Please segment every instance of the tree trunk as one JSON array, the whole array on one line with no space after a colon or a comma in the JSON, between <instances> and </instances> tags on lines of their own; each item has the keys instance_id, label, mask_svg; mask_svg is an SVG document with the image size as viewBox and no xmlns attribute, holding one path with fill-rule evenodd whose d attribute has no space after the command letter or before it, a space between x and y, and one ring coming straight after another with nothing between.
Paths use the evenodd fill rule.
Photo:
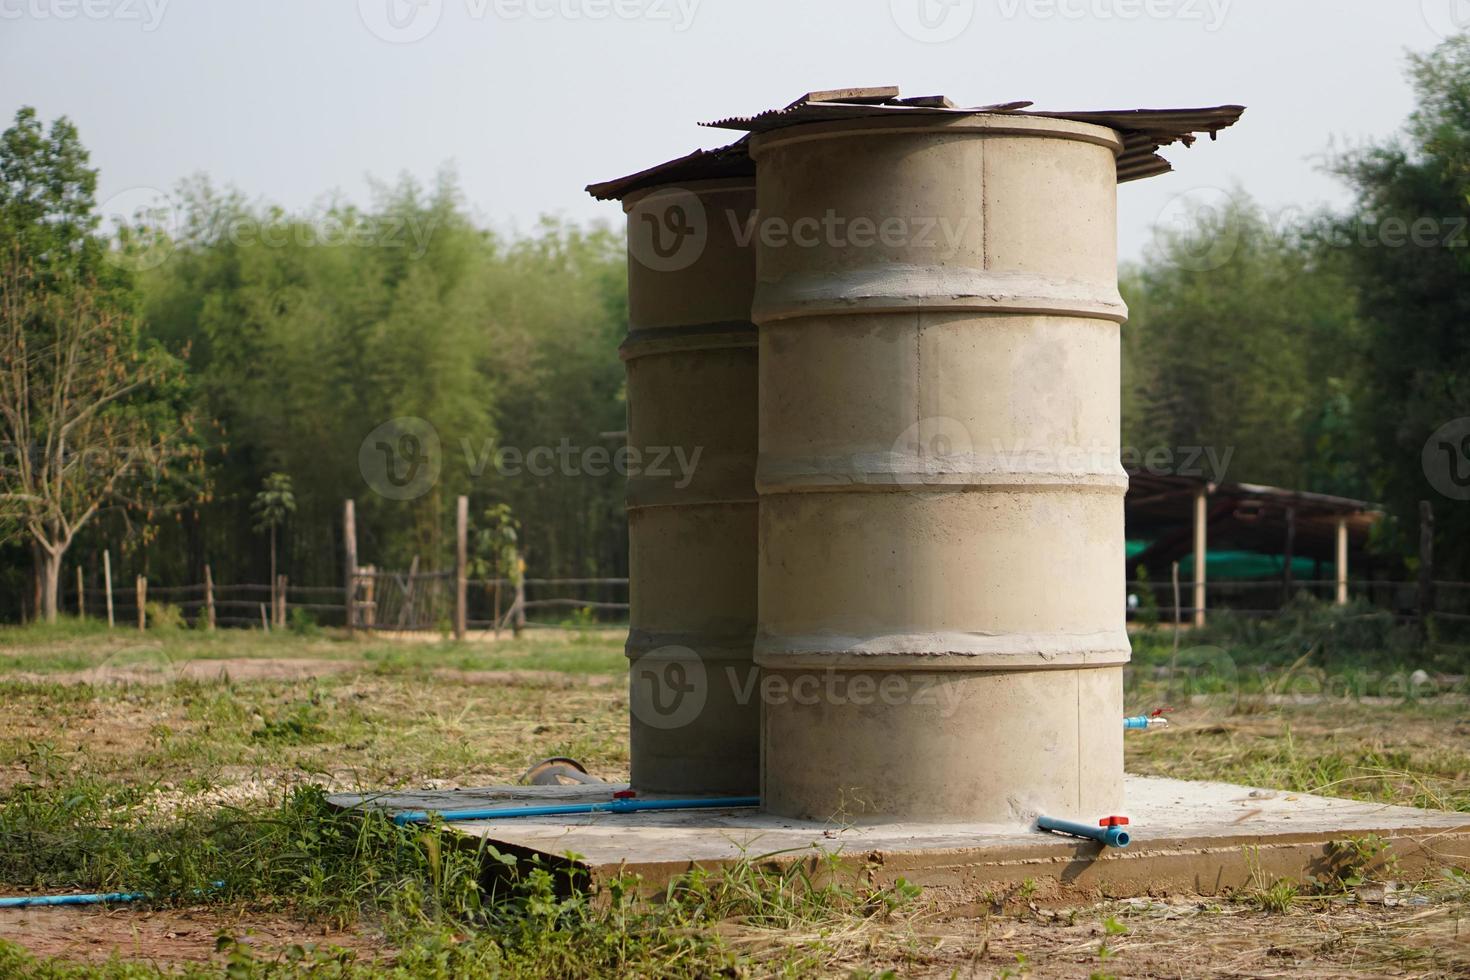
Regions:
<instances>
[{"instance_id":1,"label":"tree trunk","mask_svg":"<svg viewBox=\"0 0 1470 980\"><path fill-rule=\"evenodd\" d=\"M37 548L37 576L40 588L40 613L38 617L48 623L55 623L58 616L59 585L63 552L59 550L53 551L43 548Z\"/></svg>"}]
</instances>

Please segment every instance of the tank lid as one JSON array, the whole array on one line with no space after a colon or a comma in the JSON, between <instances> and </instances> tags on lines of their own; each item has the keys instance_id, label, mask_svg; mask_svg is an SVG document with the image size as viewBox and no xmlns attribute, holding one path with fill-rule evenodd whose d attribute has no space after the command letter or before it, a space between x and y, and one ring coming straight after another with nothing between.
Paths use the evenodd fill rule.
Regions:
<instances>
[{"instance_id":1,"label":"tank lid","mask_svg":"<svg viewBox=\"0 0 1470 980\"><path fill-rule=\"evenodd\" d=\"M1076 121L1112 128L1122 136L1125 148L1118 161L1118 178L1121 183L1171 172L1173 166L1157 152L1162 148L1177 143L1189 147L1205 132L1214 140L1220 131L1236 124L1246 109L1238 104L1203 108L1078 111L1033 111L1033 102L1019 101L964 108L942 95L903 98L896 87L886 86L810 92L784 107L700 124L709 127L738 130L753 134L809 123L905 115L934 116L1009 114Z\"/></svg>"}]
</instances>

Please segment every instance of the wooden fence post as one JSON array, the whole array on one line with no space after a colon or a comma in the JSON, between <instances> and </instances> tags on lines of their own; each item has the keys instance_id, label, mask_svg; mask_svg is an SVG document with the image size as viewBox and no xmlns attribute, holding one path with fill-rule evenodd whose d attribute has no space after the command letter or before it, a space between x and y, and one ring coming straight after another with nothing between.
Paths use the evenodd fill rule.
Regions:
<instances>
[{"instance_id":1,"label":"wooden fence post","mask_svg":"<svg viewBox=\"0 0 1470 980\"><path fill-rule=\"evenodd\" d=\"M412 617L419 563L419 557L415 554L410 564L396 623L397 629L409 629L416 628L416 621Z\"/></svg>"},{"instance_id":2,"label":"wooden fence post","mask_svg":"<svg viewBox=\"0 0 1470 980\"><path fill-rule=\"evenodd\" d=\"M354 502L350 499L345 501L344 513L345 588L344 601L346 630L352 635L356 622L355 598L357 570L357 544L356 540Z\"/></svg>"},{"instance_id":3,"label":"wooden fence post","mask_svg":"<svg viewBox=\"0 0 1470 980\"><path fill-rule=\"evenodd\" d=\"M457 499L456 514L456 554L455 577L456 581L454 631L456 640L462 641L466 638L467 628L467 574L468 552L468 498L460 495Z\"/></svg>"},{"instance_id":4,"label":"wooden fence post","mask_svg":"<svg viewBox=\"0 0 1470 980\"><path fill-rule=\"evenodd\" d=\"M494 637L497 641L500 637L501 625L501 580L499 577L499 570L497 566L496 570L497 576L494 580L493 589L493 614L492 618L493 624Z\"/></svg>"},{"instance_id":5,"label":"wooden fence post","mask_svg":"<svg viewBox=\"0 0 1470 980\"><path fill-rule=\"evenodd\" d=\"M361 621L366 627L374 627L377 622L377 605L376 598L377 566L369 565L362 570L365 577L362 582L362 588L364 595L363 602L358 605Z\"/></svg>"},{"instance_id":6,"label":"wooden fence post","mask_svg":"<svg viewBox=\"0 0 1470 980\"><path fill-rule=\"evenodd\" d=\"M1171 577L1172 581L1174 612L1174 626L1173 647L1174 655L1177 657L1180 646L1182 627L1182 609L1180 579L1180 562L1176 561L1172 563Z\"/></svg>"},{"instance_id":7,"label":"wooden fence post","mask_svg":"<svg viewBox=\"0 0 1470 980\"><path fill-rule=\"evenodd\" d=\"M1419 628L1422 636L1427 639L1429 635L1430 622L1434 609L1434 546L1435 518L1432 503L1426 500L1420 502L1420 554L1418 584Z\"/></svg>"},{"instance_id":8,"label":"wooden fence post","mask_svg":"<svg viewBox=\"0 0 1470 980\"><path fill-rule=\"evenodd\" d=\"M79 617L85 619L85 592L83 566L79 563L76 567L77 591L77 609Z\"/></svg>"},{"instance_id":9,"label":"wooden fence post","mask_svg":"<svg viewBox=\"0 0 1470 980\"><path fill-rule=\"evenodd\" d=\"M105 601L108 627L114 628L114 609L110 553L109 549L104 549L103 557Z\"/></svg>"},{"instance_id":10,"label":"wooden fence post","mask_svg":"<svg viewBox=\"0 0 1470 980\"><path fill-rule=\"evenodd\" d=\"M146 608L147 580L145 576L138 575L135 582L138 627L140 631L146 630Z\"/></svg>"},{"instance_id":11,"label":"wooden fence post","mask_svg":"<svg viewBox=\"0 0 1470 980\"><path fill-rule=\"evenodd\" d=\"M1206 626L1208 534L1208 500L1209 490L1207 486L1197 489L1194 500L1193 529L1194 549L1193 619L1195 628L1202 628Z\"/></svg>"},{"instance_id":12,"label":"wooden fence post","mask_svg":"<svg viewBox=\"0 0 1470 980\"><path fill-rule=\"evenodd\" d=\"M285 629L287 625L287 592L289 581L288 576L282 574L277 576L276 583L276 596L275 623L278 628Z\"/></svg>"},{"instance_id":13,"label":"wooden fence post","mask_svg":"<svg viewBox=\"0 0 1470 980\"><path fill-rule=\"evenodd\" d=\"M1296 535L1296 507L1287 507L1285 514L1286 522L1286 528L1283 563L1281 602L1283 608L1290 602L1294 589L1294 570Z\"/></svg>"},{"instance_id":14,"label":"wooden fence post","mask_svg":"<svg viewBox=\"0 0 1470 980\"><path fill-rule=\"evenodd\" d=\"M207 562L203 568L204 573L206 629L211 631L216 628L216 612L211 567Z\"/></svg>"},{"instance_id":15,"label":"wooden fence post","mask_svg":"<svg viewBox=\"0 0 1470 980\"><path fill-rule=\"evenodd\" d=\"M526 563L523 557L517 555L517 576L515 582L515 595L513 603L512 628L514 636L519 637L526 624L525 604L526 600L525 591Z\"/></svg>"}]
</instances>

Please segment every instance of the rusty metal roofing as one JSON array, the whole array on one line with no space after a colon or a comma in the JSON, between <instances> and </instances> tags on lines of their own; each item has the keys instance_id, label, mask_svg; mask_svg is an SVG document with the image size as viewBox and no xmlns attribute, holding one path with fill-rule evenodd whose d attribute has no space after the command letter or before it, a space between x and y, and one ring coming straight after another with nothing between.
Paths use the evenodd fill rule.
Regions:
<instances>
[{"instance_id":1,"label":"rusty metal roofing","mask_svg":"<svg viewBox=\"0 0 1470 980\"><path fill-rule=\"evenodd\" d=\"M1178 143L1188 147L1204 132L1214 139L1220 131L1234 125L1246 109L1235 105L1192 109L1075 111L1033 111L1031 102L1020 101L962 108L943 95L901 97L897 87L886 86L810 92L784 107L748 116L734 117L701 124L709 127L741 130L751 134L807 123L901 115L957 115L1002 114L1062 119L1105 126L1120 132L1125 146L1118 160L1118 181L1122 183L1170 172L1173 166L1158 153L1164 147ZM710 150L701 150L624 177L589 185L586 190L598 200L619 200L636 191L654 186L698 180L751 176L755 166L748 154L749 135L732 144Z\"/></svg>"},{"instance_id":2,"label":"rusty metal roofing","mask_svg":"<svg viewBox=\"0 0 1470 980\"><path fill-rule=\"evenodd\" d=\"M748 116L730 117L701 125L761 133L789 126L816 122L904 115L956 115L1007 114L1069 120L1105 126L1121 133L1125 147L1118 161L1118 178L1121 183L1171 172L1173 166L1157 152L1164 147L1177 143L1189 147L1204 132L1214 139L1220 131L1234 125L1245 111L1244 106L1230 105L1204 108L1083 111L1031 111L1032 102L1010 102L962 109L943 96L900 98L894 86L809 93L784 107Z\"/></svg>"},{"instance_id":3,"label":"rusty metal roofing","mask_svg":"<svg viewBox=\"0 0 1470 980\"><path fill-rule=\"evenodd\" d=\"M735 143L710 150L697 150L687 155L624 177L588 185L586 191L598 200L621 200L630 194L649 187L701 180L754 176L754 163L747 152L748 136Z\"/></svg>"}]
</instances>

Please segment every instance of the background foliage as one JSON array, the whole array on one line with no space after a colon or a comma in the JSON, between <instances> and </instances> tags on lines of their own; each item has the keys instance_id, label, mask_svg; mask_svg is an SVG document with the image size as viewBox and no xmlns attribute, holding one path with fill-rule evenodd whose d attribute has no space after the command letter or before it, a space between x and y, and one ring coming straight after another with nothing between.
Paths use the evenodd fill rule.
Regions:
<instances>
[{"instance_id":1,"label":"background foliage","mask_svg":"<svg viewBox=\"0 0 1470 980\"><path fill-rule=\"evenodd\" d=\"M249 503L269 473L289 475L298 509L281 528L282 571L299 584L339 580L341 501L357 499L361 559L387 567L447 564L454 495L469 493L472 514L502 513L515 522L533 576L617 575L627 568L619 476L501 474L493 461L495 447L615 447L625 423L623 372L615 350L626 328L624 255L620 231L547 221L525 235L501 235L477 222L447 173L426 187L408 179L380 187L365 206L329 197L309 212L292 214L195 179L177 191L171 216L145 216L107 245L90 229L93 181L82 173L63 200L10 209L0 231L39 250L57 229L81 229L80 259L108 271L108 284L141 313L147 338L187 363L187 392L180 397L203 421L211 488L202 501L171 514L149 543L114 519L90 530L78 553L123 552L120 576L142 571L161 581L197 581L207 559L220 582L266 580L269 547L250 530ZM1466 241L1387 242L1385 221L1433 219L1446 233L1470 215L1470 42L1461 37L1409 62L1420 105L1401 134L1331 161L1356 198L1346 213L1272 215L1239 191L1188 211L1122 279L1134 317L1124 333L1124 441L1133 448L1207 446L1234 450L1227 478L1381 500L1390 515L1380 547L1389 570L1411 571L1419 499L1437 502L1442 577L1470 577L1470 518L1464 505L1435 495L1419 458L1430 433L1470 411L1470 296ZM372 428L401 415L429 419L442 441L444 473L430 494L405 503L368 492L358 467L358 449ZM14 544L0 554L6 584L23 582L30 557ZM45 139L27 109L5 140ZM14 589L0 614L18 616Z\"/></svg>"}]
</instances>

